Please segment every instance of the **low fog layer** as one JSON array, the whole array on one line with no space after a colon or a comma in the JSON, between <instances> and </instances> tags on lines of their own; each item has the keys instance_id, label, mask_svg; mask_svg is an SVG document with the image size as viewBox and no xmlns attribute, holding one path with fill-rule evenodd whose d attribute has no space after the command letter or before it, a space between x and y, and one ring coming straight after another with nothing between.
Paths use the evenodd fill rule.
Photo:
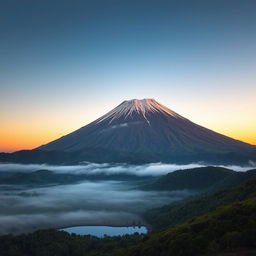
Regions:
<instances>
[{"instance_id":1,"label":"low fog layer","mask_svg":"<svg viewBox=\"0 0 256 256\"><path fill-rule=\"evenodd\" d=\"M23 164L6 164L2 163L0 166L0 171L17 172L29 172L38 170L45 169L53 171L57 173L83 174L94 175L103 174L107 175L122 174L127 174L139 176L158 176L163 175L176 170L192 168L206 166L202 164L192 164L184 165L168 164L156 163L141 165L130 165L104 164L88 163L83 165L65 166L52 166L44 164L33 164L29 165ZM237 171L246 171L253 168L250 166L246 167L236 166L221 166Z\"/></svg>"},{"instance_id":2,"label":"low fog layer","mask_svg":"<svg viewBox=\"0 0 256 256\"><path fill-rule=\"evenodd\" d=\"M34 187L18 185L0 185L0 233L4 234L9 233L17 233L28 232L43 228L62 227L81 225L131 225L135 223L140 224L144 223L139 214L147 209L157 207L178 200L180 200L195 193L191 191L157 192L155 191L144 191L133 188L136 187L129 182L112 180L110 181L100 181L96 182L86 181L76 184ZM128 174L140 176L159 176L180 169L184 169L203 166L198 164L183 165L163 164L159 163L136 166L134 165L121 165L99 164L90 163L85 165L73 166L24 165L18 164L0 164L0 172L30 172L42 169L46 169L63 174L82 174L97 175ZM235 170L244 171L250 169L245 167L231 166L229 168Z\"/></svg>"},{"instance_id":3,"label":"low fog layer","mask_svg":"<svg viewBox=\"0 0 256 256\"><path fill-rule=\"evenodd\" d=\"M142 221L138 214L146 209L156 207L172 201L179 200L191 194L189 191L176 191L171 193L136 190L123 182L118 182L113 181L109 182L85 182L77 184L32 188L21 186L8 186L4 185L0 186L0 202L1 207L0 216L0 233L16 233L33 231L40 228L59 227L91 224L100 225L131 225L135 223L143 224L143 219Z\"/></svg>"}]
</instances>

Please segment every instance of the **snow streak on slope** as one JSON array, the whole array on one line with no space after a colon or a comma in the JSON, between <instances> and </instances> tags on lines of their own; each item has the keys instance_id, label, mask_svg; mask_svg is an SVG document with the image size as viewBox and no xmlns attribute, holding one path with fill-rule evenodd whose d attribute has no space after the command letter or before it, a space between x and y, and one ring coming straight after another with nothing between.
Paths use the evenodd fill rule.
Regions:
<instances>
[{"instance_id":1,"label":"snow streak on slope","mask_svg":"<svg viewBox=\"0 0 256 256\"><path fill-rule=\"evenodd\" d=\"M136 99L131 100L125 101L96 121L99 123L107 119L110 119L109 123L110 123L114 120L119 118L122 117L125 119L130 116L131 116L135 113L142 115L147 121L149 124L149 122L146 116L147 113L160 112L178 118L184 119L184 118L173 111L162 105L155 100L153 99L144 99L140 100Z\"/></svg>"}]
</instances>

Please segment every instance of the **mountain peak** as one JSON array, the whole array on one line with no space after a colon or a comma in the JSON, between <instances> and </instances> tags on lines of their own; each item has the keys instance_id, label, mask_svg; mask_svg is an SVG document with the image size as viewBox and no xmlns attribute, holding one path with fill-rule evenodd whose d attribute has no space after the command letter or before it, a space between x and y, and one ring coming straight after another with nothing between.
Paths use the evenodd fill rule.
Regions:
<instances>
[{"instance_id":1,"label":"mountain peak","mask_svg":"<svg viewBox=\"0 0 256 256\"><path fill-rule=\"evenodd\" d=\"M222 135L198 125L183 117L153 99L132 99L124 101L105 115L85 126L69 134L38 148L43 151L59 151L72 152L72 156L79 161L121 162L141 162L164 161L176 163L182 163L202 161L212 163L223 163L227 160L232 162L237 161L244 162L250 160L255 160L255 147Z\"/></svg>"},{"instance_id":2,"label":"mountain peak","mask_svg":"<svg viewBox=\"0 0 256 256\"><path fill-rule=\"evenodd\" d=\"M157 112L172 116L178 118L183 118L182 117L170 109L161 104L154 99L152 98L146 98L144 99L133 99L124 101L119 105L115 108L99 119L98 118L98 123L110 118L110 123L114 120L120 118L122 115L125 119L134 114L139 114L141 115L147 120L146 114L151 113Z\"/></svg>"}]
</instances>

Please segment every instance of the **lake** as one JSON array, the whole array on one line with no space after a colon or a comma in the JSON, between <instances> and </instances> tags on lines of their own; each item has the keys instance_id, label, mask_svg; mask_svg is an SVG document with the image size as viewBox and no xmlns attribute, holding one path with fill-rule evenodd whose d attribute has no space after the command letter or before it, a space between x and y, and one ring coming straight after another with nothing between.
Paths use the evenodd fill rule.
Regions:
<instances>
[{"instance_id":1,"label":"lake","mask_svg":"<svg viewBox=\"0 0 256 256\"><path fill-rule=\"evenodd\" d=\"M91 235L99 237L104 237L104 235L111 236L116 236L135 233L146 234L148 231L146 227L142 226L141 227L137 226L131 227L133 226L125 227L124 227L104 226L77 226L73 227L70 227L59 229L70 233L73 233L81 235Z\"/></svg>"}]
</instances>

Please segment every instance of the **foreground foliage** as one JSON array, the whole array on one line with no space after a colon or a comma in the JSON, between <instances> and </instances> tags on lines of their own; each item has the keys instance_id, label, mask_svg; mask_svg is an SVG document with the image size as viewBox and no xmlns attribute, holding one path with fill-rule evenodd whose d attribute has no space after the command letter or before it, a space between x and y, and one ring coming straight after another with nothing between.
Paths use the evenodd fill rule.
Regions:
<instances>
[{"instance_id":1,"label":"foreground foliage","mask_svg":"<svg viewBox=\"0 0 256 256\"><path fill-rule=\"evenodd\" d=\"M63 231L51 230L40 230L30 234L24 234L15 236L13 235L8 235L0 236L0 255L3 256L70 256L85 256L83 255L92 256L110 256L115 248L125 248L134 244L140 240L145 236L138 234L110 237L106 236L103 238L98 238L94 236L86 235L84 236L72 234Z\"/></svg>"},{"instance_id":2,"label":"foreground foliage","mask_svg":"<svg viewBox=\"0 0 256 256\"><path fill-rule=\"evenodd\" d=\"M170 256L168 255L180 256L215 255L220 252L231 251L237 248L256 248L256 197L230 205L221 207L215 211L205 215L197 217L188 222L152 235L149 238L142 241L128 250L123 251L120 255L133 256L143 256L141 255L153 256L157 255L162 256Z\"/></svg>"},{"instance_id":3,"label":"foreground foliage","mask_svg":"<svg viewBox=\"0 0 256 256\"><path fill-rule=\"evenodd\" d=\"M213 211L220 206L226 205L253 197L256 197L256 177L251 179L237 188L229 189L217 192L213 194L206 196L202 196L198 198L194 199L177 202L158 208L153 209L148 211L144 213L144 217L151 225L154 231L159 231L182 223L189 220L193 217L201 215ZM253 171L249 171L248 174L254 174L255 170Z\"/></svg>"}]
</instances>

